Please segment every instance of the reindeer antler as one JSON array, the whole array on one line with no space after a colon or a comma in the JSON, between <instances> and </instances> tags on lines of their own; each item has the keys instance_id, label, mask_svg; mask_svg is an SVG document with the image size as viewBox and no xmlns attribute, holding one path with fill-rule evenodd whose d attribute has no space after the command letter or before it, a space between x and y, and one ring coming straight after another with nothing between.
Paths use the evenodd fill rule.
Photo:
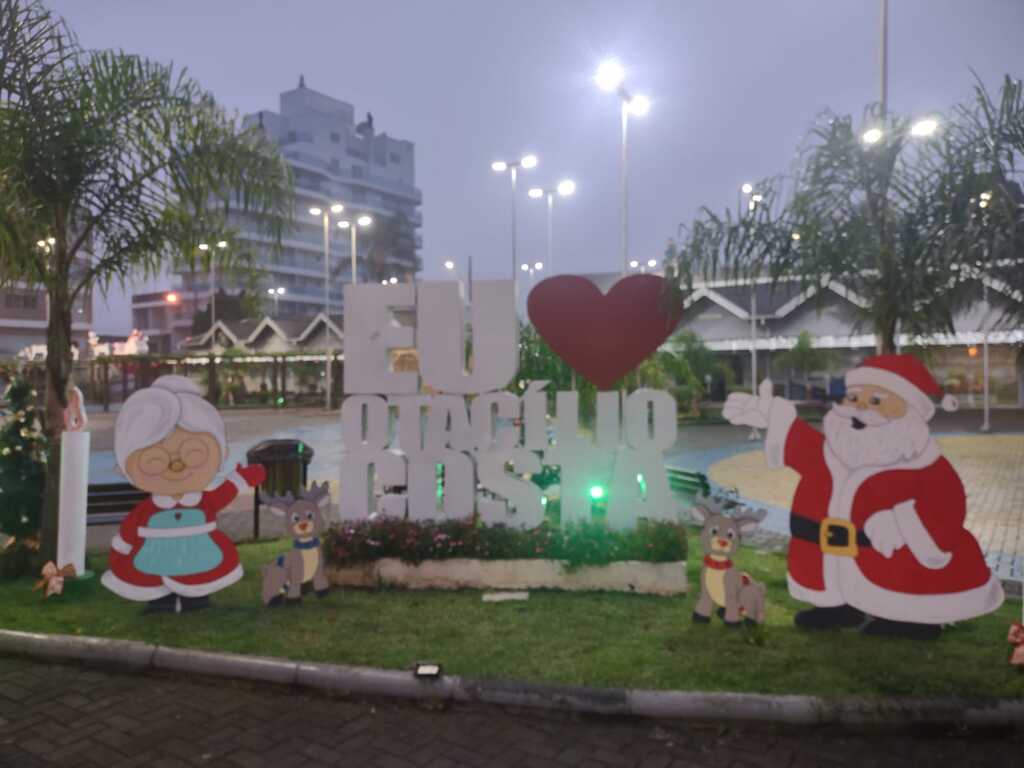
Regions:
<instances>
[{"instance_id":1,"label":"reindeer antler","mask_svg":"<svg viewBox=\"0 0 1024 768\"><path fill-rule=\"evenodd\" d=\"M273 496L269 495L265 496L261 496L261 503L267 506L275 506L283 508L289 508L296 500L290 490L282 496Z\"/></svg>"},{"instance_id":2,"label":"reindeer antler","mask_svg":"<svg viewBox=\"0 0 1024 768\"><path fill-rule=\"evenodd\" d=\"M315 503L329 495L329 484L325 480L322 484L318 485L314 482L309 489L301 491L300 499L310 501Z\"/></svg>"},{"instance_id":3,"label":"reindeer antler","mask_svg":"<svg viewBox=\"0 0 1024 768\"><path fill-rule=\"evenodd\" d=\"M694 505L700 505L711 513L731 517L743 517L753 519L759 522L763 520L767 514L767 509L761 508L755 510L740 499L737 489L717 493L700 495L695 498Z\"/></svg>"}]
</instances>

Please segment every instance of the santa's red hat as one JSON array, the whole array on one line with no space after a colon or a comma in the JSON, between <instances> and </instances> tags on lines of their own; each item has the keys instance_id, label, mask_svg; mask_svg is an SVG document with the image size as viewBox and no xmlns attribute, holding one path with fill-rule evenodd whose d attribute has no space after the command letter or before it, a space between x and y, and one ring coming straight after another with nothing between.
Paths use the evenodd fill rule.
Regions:
<instances>
[{"instance_id":1,"label":"santa's red hat","mask_svg":"<svg viewBox=\"0 0 1024 768\"><path fill-rule=\"evenodd\" d=\"M955 397L945 393L923 363L912 355L888 354L866 358L858 367L849 371L845 378L846 386L872 385L884 388L898 395L927 421L935 414L935 399L941 400L941 408L946 411L956 411L959 405Z\"/></svg>"}]
</instances>

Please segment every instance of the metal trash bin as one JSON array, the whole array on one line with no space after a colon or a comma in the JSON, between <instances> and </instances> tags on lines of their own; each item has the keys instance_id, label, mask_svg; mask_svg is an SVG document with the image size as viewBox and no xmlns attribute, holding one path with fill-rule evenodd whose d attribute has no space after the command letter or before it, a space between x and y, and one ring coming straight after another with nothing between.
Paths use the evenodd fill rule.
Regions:
<instances>
[{"instance_id":1,"label":"metal trash bin","mask_svg":"<svg viewBox=\"0 0 1024 768\"><path fill-rule=\"evenodd\" d=\"M272 495L282 495L289 492L296 496L307 486L308 467L314 456L314 450L302 441L293 439L277 439L261 442L246 453L248 464L261 464L266 468L267 476L265 482L254 491L254 538L258 539L260 534L260 516L261 492Z\"/></svg>"}]
</instances>

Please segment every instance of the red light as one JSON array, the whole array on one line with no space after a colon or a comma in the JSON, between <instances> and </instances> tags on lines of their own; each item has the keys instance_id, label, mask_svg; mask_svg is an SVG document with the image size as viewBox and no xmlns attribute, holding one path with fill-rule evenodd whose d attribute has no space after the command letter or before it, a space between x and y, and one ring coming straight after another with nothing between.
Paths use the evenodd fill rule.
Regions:
<instances>
[{"instance_id":1,"label":"red light","mask_svg":"<svg viewBox=\"0 0 1024 768\"><path fill-rule=\"evenodd\" d=\"M179 303L180 299L178 294L174 292L171 292L165 295L165 301L169 304L175 305Z\"/></svg>"}]
</instances>

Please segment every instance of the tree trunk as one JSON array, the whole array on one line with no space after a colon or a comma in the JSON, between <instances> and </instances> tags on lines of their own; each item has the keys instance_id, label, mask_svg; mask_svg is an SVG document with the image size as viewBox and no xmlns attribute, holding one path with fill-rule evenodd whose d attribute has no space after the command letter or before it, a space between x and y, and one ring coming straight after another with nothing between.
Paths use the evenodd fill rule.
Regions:
<instances>
[{"instance_id":1,"label":"tree trunk","mask_svg":"<svg viewBox=\"0 0 1024 768\"><path fill-rule=\"evenodd\" d=\"M61 284L49 290L49 315L47 333L46 383L45 404L45 430L48 441L48 459L46 464L40 538L40 559L44 562L56 559L61 468L60 463L64 411L67 406L67 391L70 380L72 363L71 346L71 331L72 309L66 280L57 280Z\"/></svg>"},{"instance_id":2,"label":"tree trunk","mask_svg":"<svg viewBox=\"0 0 1024 768\"><path fill-rule=\"evenodd\" d=\"M876 348L878 354L896 354L896 344L895 339L897 320L893 318L880 319L876 326Z\"/></svg>"}]
</instances>

